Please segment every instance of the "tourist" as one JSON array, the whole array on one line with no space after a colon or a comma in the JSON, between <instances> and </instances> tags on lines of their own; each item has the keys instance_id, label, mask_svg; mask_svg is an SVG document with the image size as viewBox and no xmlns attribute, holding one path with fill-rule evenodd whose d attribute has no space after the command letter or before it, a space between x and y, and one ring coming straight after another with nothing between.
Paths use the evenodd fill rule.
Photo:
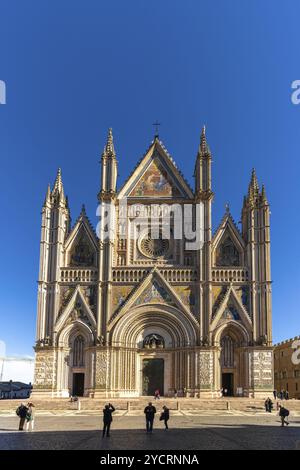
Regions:
<instances>
[{"instance_id":1,"label":"tourist","mask_svg":"<svg viewBox=\"0 0 300 470\"><path fill-rule=\"evenodd\" d=\"M146 406L144 410L146 421L146 429L147 433L152 433L153 427L153 423L156 411L156 408L151 404L153 403L149 402L148 406Z\"/></svg>"},{"instance_id":2,"label":"tourist","mask_svg":"<svg viewBox=\"0 0 300 470\"><path fill-rule=\"evenodd\" d=\"M284 419L287 418L289 415L289 410L285 408L281 405L280 404L279 411L279 415L281 419L281 426L284 427L284 424L289 425L289 422L286 420Z\"/></svg>"},{"instance_id":3,"label":"tourist","mask_svg":"<svg viewBox=\"0 0 300 470\"><path fill-rule=\"evenodd\" d=\"M276 388L273 392L274 399L276 400L277 398L277 392Z\"/></svg>"},{"instance_id":4,"label":"tourist","mask_svg":"<svg viewBox=\"0 0 300 470\"><path fill-rule=\"evenodd\" d=\"M35 410L35 405L31 402L29 402L27 406L28 410L27 409L26 420L26 431L29 431L30 428L32 432L34 429Z\"/></svg>"},{"instance_id":5,"label":"tourist","mask_svg":"<svg viewBox=\"0 0 300 470\"><path fill-rule=\"evenodd\" d=\"M168 426L168 421L170 417L169 409L164 404L163 409L163 410L160 416L160 421L164 421L165 429L169 429Z\"/></svg>"},{"instance_id":6,"label":"tourist","mask_svg":"<svg viewBox=\"0 0 300 470\"><path fill-rule=\"evenodd\" d=\"M156 399L160 399L160 393L159 389L156 389L154 393L154 397L155 401Z\"/></svg>"},{"instance_id":7,"label":"tourist","mask_svg":"<svg viewBox=\"0 0 300 470\"><path fill-rule=\"evenodd\" d=\"M106 436L109 437L110 435L110 428L112 420L113 420L112 415L112 414L115 410L114 406L110 403L107 405L105 405L105 407L103 410L103 432L102 437L105 437L105 432L106 434Z\"/></svg>"},{"instance_id":8,"label":"tourist","mask_svg":"<svg viewBox=\"0 0 300 470\"><path fill-rule=\"evenodd\" d=\"M20 403L22 404L17 408L16 413L19 418L20 418L19 427L19 431L23 431L25 421L28 409L25 405L24 403Z\"/></svg>"},{"instance_id":9,"label":"tourist","mask_svg":"<svg viewBox=\"0 0 300 470\"><path fill-rule=\"evenodd\" d=\"M289 393L287 390L286 393L285 399L288 400L289 400Z\"/></svg>"},{"instance_id":10,"label":"tourist","mask_svg":"<svg viewBox=\"0 0 300 470\"><path fill-rule=\"evenodd\" d=\"M265 407L265 411L268 412L269 406L269 401L268 403L269 398L267 398L264 403Z\"/></svg>"},{"instance_id":11,"label":"tourist","mask_svg":"<svg viewBox=\"0 0 300 470\"><path fill-rule=\"evenodd\" d=\"M273 403L271 399L269 397L268 400L268 412L271 413L273 408Z\"/></svg>"}]
</instances>

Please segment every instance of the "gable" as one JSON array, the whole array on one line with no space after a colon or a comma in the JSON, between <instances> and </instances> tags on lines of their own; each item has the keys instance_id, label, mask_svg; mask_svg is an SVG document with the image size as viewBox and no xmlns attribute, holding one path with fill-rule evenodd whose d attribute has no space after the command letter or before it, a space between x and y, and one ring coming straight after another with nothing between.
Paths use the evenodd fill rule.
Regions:
<instances>
[{"instance_id":1,"label":"gable","mask_svg":"<svg viewBox=\"0 0 300 470\"><path fill-rule=\"evenodd\" d=\"M143 304L156 303L166 303L170 305L176 306L174 300L161 283L159 283L157 279L153 279L151 284L145 289L132 305L135 306Z\"/></svg>"},{"instance_id":2,"label":"gable","mask_svg":"<svg viewBox=\"0 0 300 470\"><path fill-rule=\"evenodd\" d=\"M129 194L129 197L152 197L156 196L163 197L183 197L184 195L178 188L175 183L171 176L163 166L163 165L158 157L155 157L150 163L150 164L142 176L138 180L133 188Z\"/></svg>"},{"instance_id":3,"label":"gable","mask_svg":"<svg viewBox=\"0 0 300 470\"><path fill-rule=\"evenodd\" d=\"M128 179L120 190L118 196L119 200L124 197L141 198L155 197L166 198L184 198L193 199L193 192L177 167L175 163L166 150L161 141L155 139L146 153L140 161Z\"/></svg>"},{"instance_id":4,"label":"gable","mask_svg":"<svg viewBox=\"0 0 300 470\"><path fill-rule=\"evenodd\" d=\"M112 316L109 322L111 326L120 318L130 310L132 310L132 308L150 304L155 305L162 304L174 307L178 309L194 322L196 321L190 310L186 307L181 299L177 294L172 287L164 278L156 268L155 267L135 289L134 288L127 298Z\"/></svg>"},{"instance_id":5,"label":"gable","mask_svg":"<svg viewBox=\"0 0 300 470\"><path fill-rule=\"evenodd\" d=\"M243 304L239 295L233 287L232 285L227 288L226 292L223 290L221 291L213 309L213 316L211 324L211 329L213 330L222 323L225 323L229 321L234 321L239 322L249 329L252 327L252 322L248 312L247 311L244 304Z\"/></svg>"},{"instance_id":6,"label":"gable","mask_svg":"<svg viewBox=\"0 0 300 470\"><path fill-rule=\"evenodd\" d=\"M69 259L68 265L72 267L91 266L96 266L96 257L97 253L90 238L87 233L82 224L79 229L69 250Z\"/></svg>"},{"instance_id":7,"label":"gable","mask_svg":"<svg viewBox=\"0 0 300 470\"><path fill-rule=\"evenodd\" d=\"M213 238L213 266L223 267L242 266L244 265L244 258L245 244L243 239L230 214L228 212L223 219Z\"/></svg>"},{"instance_id":8,"label":"gable","mask_svg":"<svg viewBox=\"0 0 300 470\"><path fill-rule=\"evenodd\" d=\"M79 321L85 324L93 330L97 329L96 328L96 321L92 311L86 300L80 287L78 285L71 296L69 301L57 319L55 327L57 332L58 332L64 327L69 324L75 323Z\"/></svg>"}]
</instances>

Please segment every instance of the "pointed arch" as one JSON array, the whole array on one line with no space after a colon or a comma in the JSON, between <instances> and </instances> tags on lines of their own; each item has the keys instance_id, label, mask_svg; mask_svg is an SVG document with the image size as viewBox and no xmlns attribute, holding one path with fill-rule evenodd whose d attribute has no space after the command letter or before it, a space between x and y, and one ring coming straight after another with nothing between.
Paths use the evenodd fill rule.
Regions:
<instances>
[{"instance_id":1,"label":"pointed arch","mask_svg":"<svg viewBox=\"0 0 300 470\"><path fill-rule=\"evenodd\" d=\"M238 297L232 285L231 284L228 288L226 293L223 299L215 313L210 326L211 331L214 331L220 322L223 323L231 319L239 320L239 323L243 324L250 333L252 330L252 321L248 313ZM223 317L224 314L227 308L228 310L233 303L238 313L239 318L235 318L234 314L230 315L230 311L228 316Z\"/></svg>"},{"instance_id":2,"label":"pointed arch","mask_svg":"<svg viewBox=\"0 0 300 470\"><path fill-rule=\"evenodd\" d=\"M84 207L80 215L65 242L65 266L71 266L78 267L97 266L97 262L98 258L97 254L98 250L98 243L96 235L92 226L86 215Z\"/></svg>"},{"instance_id":3,"label":"pointed arch","mask_svg":"<svg viewBox=\"0 0 300 470\"><path fill-rule=\"evenodd\" d=\"M60 316L58 318L55 325L55 330L58 334L67 323L73 323L79 320L83 323L89 325L90 328L95 331L96 329L96 321L94 316L90 308L80 287L81 286L77 286L70 300ZM76 306L80 306L80 311L75 312L72 318L72 312L76 311Z\"/></svg>"},{"instance_id":4,"label":"pointed arch","mask_svg":"<svg viewBox=\"0 0 300 470\"><path fill-rule=\"evenodd\" d=\"M245 266L245 243L230 213L227 211L214 235L212 243L212 262L213 266L225 267L240 266Z\"/></svg>"}]
</instances>

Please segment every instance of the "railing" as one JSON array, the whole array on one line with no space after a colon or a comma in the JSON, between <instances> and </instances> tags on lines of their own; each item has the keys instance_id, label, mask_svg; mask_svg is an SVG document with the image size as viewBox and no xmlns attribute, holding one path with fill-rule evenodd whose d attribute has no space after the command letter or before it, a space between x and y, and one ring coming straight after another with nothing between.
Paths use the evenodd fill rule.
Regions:
<instances>
[{"instance_id":1,"label":"railing","mask_svg":"<svg viewBox=\"0 0 300 470\"><path fill-rule=\"evenodd\" d=\"M61 282L93 282L97 281L98 277L98 271L95 269L91 269L69 268L62 268L61 271Z\"/></svg>"},{"instance_id":2,"label":"railing","mask_svg":"<svg viewBox=\"0 0 300 470\"><path fill-rule=\"evenodd\" d=\"M248 280L248 273L247 269L241 268L232 268L228 269L224 268L213 268L212 271L212 281L221 282L243 282Z\"/></svg>"},{"instance_id":3,"label":"railing","mask_svg":"<svg viewBox=\"0 0 300 470\"><path fill-rule=\"evenodd\" d=\"M140 282L151 270L151 268L146 269L130 268L113 268L112 275L113 281L118 282ZM159 270L160 274L169 282L189 282L197 280L197 271L193 269L182 269L170 268L168 269L164 268Z\"/></svg>"}]
</instances>

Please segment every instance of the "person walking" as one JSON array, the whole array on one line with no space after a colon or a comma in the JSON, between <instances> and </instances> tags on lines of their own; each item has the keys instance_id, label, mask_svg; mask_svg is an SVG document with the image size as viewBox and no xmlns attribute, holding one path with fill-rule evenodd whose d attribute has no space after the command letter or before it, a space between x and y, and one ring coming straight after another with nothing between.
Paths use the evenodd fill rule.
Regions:
<instances>
[{"instance_id":1,"label":"person walking","mask_svg":"<svg viewBox=\"0 0 300 470\"><path fill-rule=\"evenodd\" d=\"M22 404L17 408L16 413L19 418L20 418L19 427L19 431L23 431L25 422L28 409L25 405L24 403L20 403Z\"/></svg>"},{"instance_id":2,"label":"person walking","mask_svg":"<svg viewBox=\"0 0 300 470\"><path fill-rule=\"evenodd\" d=\"M284 419L287 418L289 415L289 410L284 407L281 404L279 407L279 415L281 419L281 426L284 427L284 424L289 425L289 422L286 420Z\"/></svg>"},{"instance_id":3,"label":"person walking","mask_svg":"<svg viewBox=\"0 0 300 470\"><path fill-rule=\"evenodd\" d=\"M110 403L107 406L106 404L103 410L103 430L102 437L105 437L105 433L107 437L110 437L110 428L112 420L113 420L112 415L112 414L115 410L114 406Z\"/></svg>"},{"instance_id":4,"label":"person walking","mask_svg":"<svg viewBox=\"0 0 300 470\"><path fill-rule=\"evenodd\" d=\"M35 411L35 405L31 402L29 402L27 406L26 423L26 431L29 431L29 427L30 428L32 432L34 429Z\"/></svg>"},{"instance_id":5,"label":"person walking","mask_svg":"<svg viewBox=\"0 0 300 470\"><path fill-rule=\"evenodd\" d=\"M276 388L273 392L273 395L275 401L277 398L277 391Z\"/></svg>"},{"instance_id":6,"label":"person walking","mask_svg":"<svg viewBox=\"0 0 300 470\"><path fill-rule=\"evenodd\" d=\"M164 421L165 428L166 430L169 429L168 426L168 421L170 417L170 413L169 410L165 404L163 407L163 410L160 416L160 421Z\"/></svg>"},{"instance_id":7,"label":"person walking","mask_svg":"<svg viewBox=\"0 0 300 470\"><path fill-rule=\"evenodd\" d=\"M156 389L154 393L154 397L155 401L156 399L160 399L160 393L159 389Z\"/></svg>"},{"instance_id":8,"label":"person walking","mask_svg":"<svg viewBox=\"0 0 300 470\"><path fill-rule=\"evenodd\" d=\"M146 420L146 429L147 433L152 433L153 427L153 423L156 411L156 408L151 404L153 403L149 402L148 406L145 407L144 412Z\"/></svg>"}]
</instances>

